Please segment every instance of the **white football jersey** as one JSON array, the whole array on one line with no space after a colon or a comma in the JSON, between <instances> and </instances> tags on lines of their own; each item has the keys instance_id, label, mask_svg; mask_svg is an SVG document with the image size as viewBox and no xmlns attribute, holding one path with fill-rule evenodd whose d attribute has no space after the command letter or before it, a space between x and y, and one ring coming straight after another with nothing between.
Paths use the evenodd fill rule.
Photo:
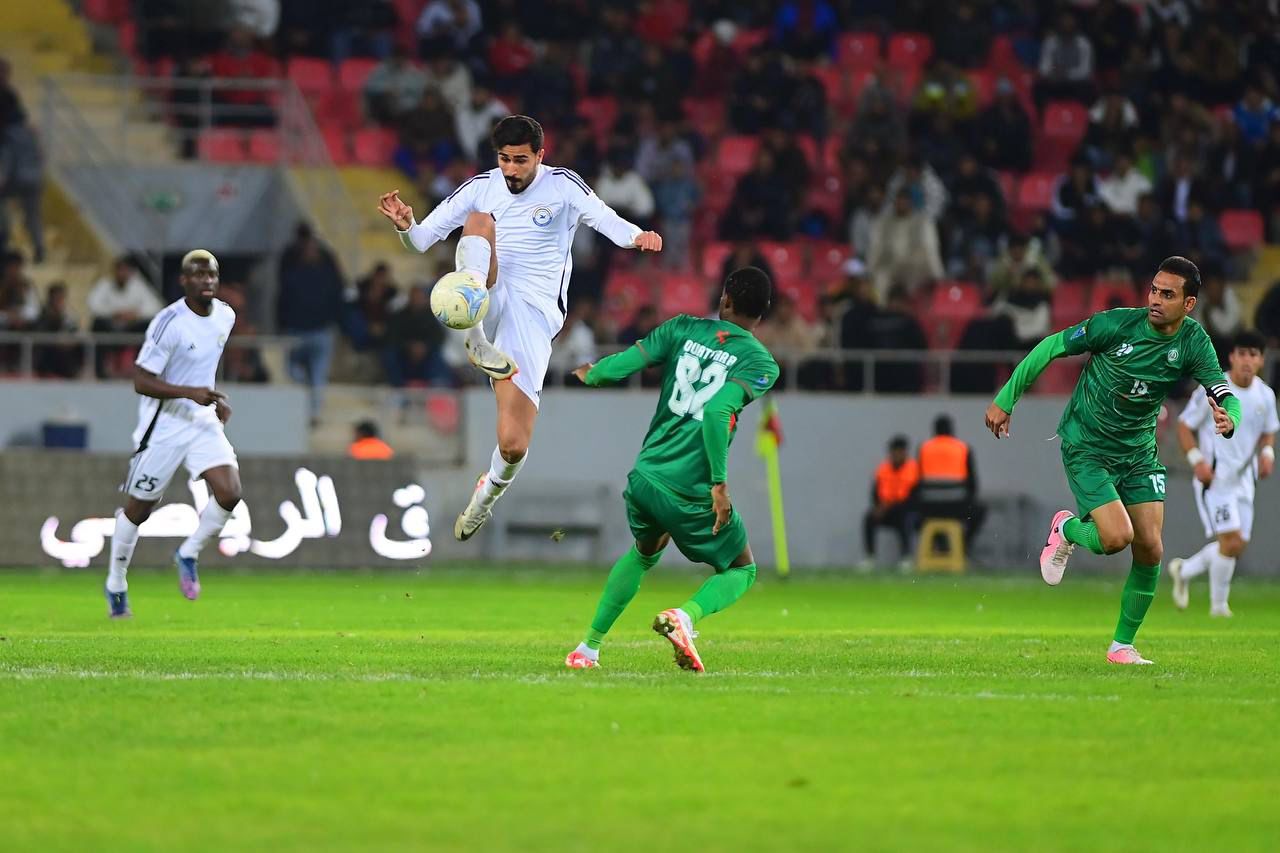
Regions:
<instances>
[{"instance_id":1,"label":"white football jersey","mask_svg":"<svg viewBox=\"0 0 1280 853\"><path fill-rule=\"evenodd\" d=\"M495 220L498 277L495 287L506 288L544 315L553 330L561 328L567 309L567 289L572 270L571 248L576 230L582 221L621 247L630 247L643 229L623 219L594 193L578 175L569 169L541 164L532 182L518 195L509 190L499 168L471 177L410 230L398 233L406 246L424 252L463 224L471 212L489 213Z\"/></svg>"},{"instance_id":2,"label":"white football jersey","mask_svg":"<svg viewBox=\"0 0 1280 853\"><path fill-rule=\"evenodd\" d=\"M1247 388L1243 388L1230 381L1228 374L1227 382L1229 389L1241 403L1241 421L1230 439L1216 434L1211 408L1206 395L1196 391L1178 419L1197 433L1200 450L1215 472L1215 481L1222 480L1224 484L1239 481L1251 484L1256 478L1256 461L1259 437L1280 431L1280 420L1277 416L1275 392L1261 379L1255 378Z\"/></svg>"},{"instance_id":3,"label":"white football jersey","mask_svg":"<svg viewBox=\"0 0 1280 853\"><path fill-rule=\"evenodd\" d=\"M144 344L136 360L136 364L166 382L177 385L213 388L215 383L217 366L236 319L235 311L226 303L214 298L209 316L200 316L190 309L183 298L165 308L153 318L147 329ZM133 435L135 450L149 443L163 443L166 438L180 434L191 422L221 426L213 406L200 406L190 399L161 400L139 394L139 421Z\"/></svg>"}]
</instances>

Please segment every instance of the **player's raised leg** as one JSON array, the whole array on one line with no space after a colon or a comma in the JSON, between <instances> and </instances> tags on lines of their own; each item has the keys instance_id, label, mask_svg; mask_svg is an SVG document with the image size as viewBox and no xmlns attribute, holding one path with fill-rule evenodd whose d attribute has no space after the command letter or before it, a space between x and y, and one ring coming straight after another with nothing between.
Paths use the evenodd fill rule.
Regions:
<instances>
[{"instance_id":1,"label":"player's raised leg","mask_svg":"<svg viewBox=\"0 0 1280 853\"><path fill-rule=\"evenodd\" d=\"M1132 522L1133 536L1131 569L1122 591L1119 621L1107 656L1108 662L1120 664L1151 664L1133 647L1134 640L1154 597L1163 556L1162 533L1164 506L1162 502L1154 501L1130 505L1127 509Z\"/></svg>"},{"instance_id":2,"label":"player's raised leg","mask_svg":"<svg viewBox=\"0 0 1280 853\"><path fill-rule=\"evenodd\" d=\"M705 667L693 642L698 635L695 626L705 617L726 609L740 599L754 583L756 570L753 556L748 545L729 567L718 571L704 582L694 595L679 607L663 611L655 617L653 629L671 642L675 650L676 662L681 668L705 673Z\"/></svg>"},{"instance_id":3,"label":"player's raised leg","mask_svg":"<svg viewBox=\"0 0 1280 853\"><path fill-rule=\"evenodd\" d=\"M468 272L485 281L489 289L495 285L497 276L496 239L496 227L492 214L473 212L467 216L455 255L455 270ZM487 339L481 323L465 331L465 345L469 360L479 369L495 380L511 379L518 371L516 364L507 354L500 351Z\"/></svg>"},{"instance_id":4,"label":"player's raised leg","mask_svg":"<svg viewBox=\"0 0 1280 853\"><path fill-rule=\"evenodd\" d=\"M212 496L201 513L196 530L181 543L174 556L174 561L179 575L180 589L188 600L198 599L201 589L198 573L198 558L201 551L209 541L220 534L241 499L241 484L238 469L235 465L221 465L205 471L202 476L210 489Z\"/></svg>"},{"instance_id":5,"label":"player's raised leg","mask_svg":"<svg viewBox=\"0 0 1280 853\"><path fill-rule=\"evenodd\" d=\"M616 561L607 579L589 628L582 642L566 657L565 665L570 668L593 668L599 666L599 651L605 636L636 594L646 573L658 563L669 538L665 533L638 539L630 550Z\"/></svg>"},{"instance_id":6,"label":"player's raised leg","mask_svg":"<svg viewBox=\"0 0 1280 853\"><path fill-rule=\"evenodd\" d=\"M479 480L469 503L456 520L454 530L457 540L465 541L472 537L491 516L493 506L520 471L527 456L537 416L537 408L525 392L511 382L499 382L494 384L498 413L497 434L498 442L491 457L491 467Z\"/></svg>"}]
</instances>

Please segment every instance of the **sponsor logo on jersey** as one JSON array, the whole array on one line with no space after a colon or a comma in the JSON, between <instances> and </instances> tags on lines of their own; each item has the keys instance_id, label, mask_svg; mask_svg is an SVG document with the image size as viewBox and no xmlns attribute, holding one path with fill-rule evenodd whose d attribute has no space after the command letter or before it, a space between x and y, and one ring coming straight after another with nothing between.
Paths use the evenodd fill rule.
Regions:
<instances>
[{"instance_id":1,"label":"sponsor logo on jersey","mask_svg":"<svg viewBox=\"0 0 1280 853\"><path fill-rule=\"evenodd\" d=\"M715 333L718 341L720 345L723 345L729 337L731 333L726 330L720 330Z\"/></svg>"},{"instance_id":2,"label":"sponsor logo on jersey","mask_svg":"<svg viewBox=\"0 0 1280 853\"><path fill-rule=\"evenodd\" d=\"M540 227L545 227L550 223L553 217L552 211L546 207L538 207L532 213L532 220L534 224Z\"/></svg>"},{"instance_id":3,"label":"sponsor logo on jersey","mask_svg":"<svg viewBox=\"0 0 1280 853\"><path fill-rule=\"evenodd\" d=\"M759 386L763 387L767 386L769 381L768 376L760 376L756 381Z\"/></svg>"},{"instance_id":4,"label":"sponsor logo on jersey","mask_svg":"<svg viewBox=\"0 0 1280 853\"><path fill-rule=\"evenodd\" d=\"M1086 334L1087 328L1087 322L1086 324L1082 324L1078 327L1076 329L1071 336L1072 340L1076 339Z\"/></svg>"},{"instance_id":5,"label":"sponsor logo on jersey","mask_svg":"<svg viewBox=\"0 0 1280 853\"><path fill-rule=\"evenodd\" d=\"M1176 362L1179 356L1179 351L1176 347L1169 350L1167 354L1167 359L1170 364L1172 364Z\"/></svg>"},{"instance_id":6,"label":"sponsor logo on jersey","mask_svg":"<svg viewBox=\"0 0 1280 853\"><path fill-rule=\"evenodd\" d=\"M1126 342L1117 347L1110 355L1114 358L1122 358L1132 353L1134 349L1133 344Z\"/></svg>"}]
</instances>

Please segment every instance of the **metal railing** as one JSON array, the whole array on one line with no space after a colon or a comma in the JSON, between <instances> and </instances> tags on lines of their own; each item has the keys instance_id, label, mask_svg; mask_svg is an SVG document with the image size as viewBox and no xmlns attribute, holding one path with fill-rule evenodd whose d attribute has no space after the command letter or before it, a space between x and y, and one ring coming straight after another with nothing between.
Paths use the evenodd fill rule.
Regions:
<instances>
[{"instance_id":1,"label":"metal railing","mask_svg":"<svg viewBox=\"0 0 1280 853\"><path fill-rule=\"evenodd\" d=\"M307 173L304 181L291 171L290 186L304 210L321 220L319 230L349 268L359 269L359 223L353 202L336 170L307 101L292 81L285 79L240 79L64 73L42 78L44 135L51 165L83 209L93 209L89 202L100 197L110 203L102 209L110 221L94 223L124 247L139 254L148 274L158 281L159 261L170 248L165 243L167 215L143 200L143 191L120 166L156 166L156 140L160 138L164 155L173 162L200 156L201 142L215 132L233 134L244 147L244 158L265 167L294 167ZM271 138L271 148L251 153L248 135L257 129ZM84 113L98 103L108 106L90 122ZM248 94L251 102L239 103L233 97Z\"/></svg>"}]
</instances>

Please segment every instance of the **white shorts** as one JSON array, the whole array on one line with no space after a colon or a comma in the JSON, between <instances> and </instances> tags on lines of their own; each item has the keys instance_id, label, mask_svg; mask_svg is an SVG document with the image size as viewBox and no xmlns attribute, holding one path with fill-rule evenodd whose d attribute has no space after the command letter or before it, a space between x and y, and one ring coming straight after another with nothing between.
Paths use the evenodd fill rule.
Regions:
<instances>
[{"instance_id":1,"label":"white shorts","mask_svg":"<svg viewBox=\"0 0 1280 853\"><path fill-rule=\"evenodd\" d=\"M1211 539L1228 532L1238 532L1246 542L1250 539L1253 520L1253 490L1241 484L1220 484L1216 480L1207 487L1195 480L1196 503L1204 528L1206 538Z\"/></svg>"},{"instance_id":2,"label":"white shorts","mask_svg":"<svg viewBox=\"0 0 1280 853\"><path fill-rule=\"evenodd\" d=\"M550 328L546 317L538 310L505 288L495 287L491 293L491 305L485 323L490 339L496 347L514 360L520 372L511 380L538 408L542 388L552 351L552 341L557 331Z\"/></svg>"},{"instance_id":3,"label":"white shorts","mask_svg":"<svg viewBox=\"0 0 1280 853\"><path fill-rule=\"evenodd\" d=\"M142 501L159 501L180 465L185 464L191 479L197 479L208 470L222 466L239 467L235 452L220 426L194 423L177 433L169 435L163 445L148 444L136 452L130 461L128 472L122 488L128 495Z\"/></svg>"}]
</instances>

